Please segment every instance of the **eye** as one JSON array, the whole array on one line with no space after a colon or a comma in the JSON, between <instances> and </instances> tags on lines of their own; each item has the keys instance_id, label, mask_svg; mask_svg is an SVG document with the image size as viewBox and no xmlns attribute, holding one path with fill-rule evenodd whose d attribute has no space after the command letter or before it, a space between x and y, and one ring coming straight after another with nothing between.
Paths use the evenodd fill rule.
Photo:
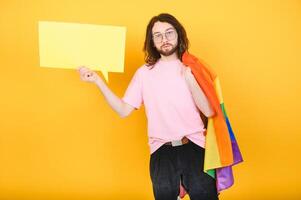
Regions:
<instances>
[{"instance_id":1,"label":"eye","mask_svg":"<svg viewBox=\"0 0 301 200\"><path fill-rule=\"evenodd\" d=\"M175 32L173 31L170 31L166 32L166 34L171 35Z\"/></svg>"},{"instance_id":2,"label":"eye","mask_svg":"<svg viewBox=\"0 0 301 200\"><path fill-rule=\"evenodd\" d=\"M161 34L156 34L152 36L155 38L160 38L161 36Z\"/></svg>"}]
</instances>

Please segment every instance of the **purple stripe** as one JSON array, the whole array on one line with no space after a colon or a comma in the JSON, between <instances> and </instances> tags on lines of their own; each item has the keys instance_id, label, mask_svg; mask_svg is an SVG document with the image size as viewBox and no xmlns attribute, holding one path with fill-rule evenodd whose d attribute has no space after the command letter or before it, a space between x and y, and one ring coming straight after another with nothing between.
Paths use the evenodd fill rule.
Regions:
<instances>
[{"instance_id":1,"label":"purple stripe","mask_svg":"<svg viewBox=\"0 0 301 200\"><path fill-rule=\"evenodd\" d=\"M230 166L219 168L216 169L216 179L217 177L216 184L218 192L220 192L232 186L234 182L234 179L232 170L232 166L233 166L243 161L240 151L237 144L236 140L235 139L231 141L232 145L233 155L234 159L234 163Z\"/></svg>"},{"instance_id":2,"label":"purple stripe","mask_svg":"<svg viewBox=\"0 0 301 200\"><path fill-rule=\"evenodd\" d=\"M231 141L232 145L233 157L234 161L233 165L237 164L243 161L243 159L240 151L236 140L233 140Z\"/></svg>"},{"instance_id":3,"label":"purple stripe","mask_svg":"<svg viewBox=\"0 0 301 200\"><path fill-rule=\"evenodd\" d=\"M219 168L216 169L216 174L217 178L216 183L218 194L221 191L226 189L232 186L234 182L233 174L232 171L232 167L230 166L227 167Z\"/></svg>"}]
</instances>

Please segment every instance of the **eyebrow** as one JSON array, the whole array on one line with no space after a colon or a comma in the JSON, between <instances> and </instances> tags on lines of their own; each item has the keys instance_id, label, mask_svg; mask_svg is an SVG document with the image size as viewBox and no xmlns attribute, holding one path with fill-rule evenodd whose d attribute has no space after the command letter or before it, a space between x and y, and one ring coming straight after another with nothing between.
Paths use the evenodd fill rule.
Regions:
<instances>
[{"instance_id":1,"label":"eyebrow","mask_svg":"<svg viewBox=\"0 0 301 200\"><path fill-rule=\"evenodd\" d=\"M172 27L168 28L165 30L165 32L170 29L175 29ZM161 33L159 32L155 32L152 34Z\"/></svg>"}]
</instances>

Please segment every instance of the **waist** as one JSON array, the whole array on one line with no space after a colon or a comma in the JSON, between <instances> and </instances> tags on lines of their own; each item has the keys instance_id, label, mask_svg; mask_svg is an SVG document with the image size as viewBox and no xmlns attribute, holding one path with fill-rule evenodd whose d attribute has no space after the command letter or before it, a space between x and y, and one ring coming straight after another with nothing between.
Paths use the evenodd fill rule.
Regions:
<instances>
[{"instance_id":1,"label":"waist","mask_svg":"<svg viewBox=\"0 0 301 200\"><path fill-rule=\"evenodd\" d=\"M179 146L189 143L191 141L186 137L185 136L180 140L176 140L164 143L164 145Z\"/></svg>"}]
</instances>

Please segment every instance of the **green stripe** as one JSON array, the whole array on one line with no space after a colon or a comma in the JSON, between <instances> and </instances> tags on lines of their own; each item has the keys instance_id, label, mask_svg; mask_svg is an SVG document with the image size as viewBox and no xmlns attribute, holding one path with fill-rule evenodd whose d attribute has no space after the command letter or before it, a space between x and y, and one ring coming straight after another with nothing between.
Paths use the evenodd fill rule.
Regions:
<instances>
[{"instance_id":1,"label":"green stripe","mask_svg":"<svg viewBox=\"0 0 301 200\"><path fill-rule=\"evenodd\" d=\"M215 175L215 169L210 169L206 171L207 174L214 178L216 178Z\"/></svg>"},{"instance_id":2,"label":"green stripe","mask_svg":"<svg viewBox=\"0 0 301 200\"><path fill-rule=\"evenodd\" d=\"M224 117L228 117L227 116L225 108L224 103L222 103L220 104Z\"/></svg>"}]
</instances>

